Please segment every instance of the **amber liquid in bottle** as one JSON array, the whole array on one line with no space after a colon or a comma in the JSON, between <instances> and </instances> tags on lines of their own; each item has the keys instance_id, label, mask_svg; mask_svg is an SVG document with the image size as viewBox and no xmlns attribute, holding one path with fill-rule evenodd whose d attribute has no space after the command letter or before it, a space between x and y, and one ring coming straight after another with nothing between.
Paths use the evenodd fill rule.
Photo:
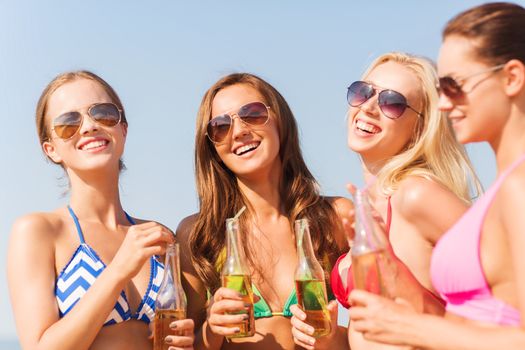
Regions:
<instances>
[{"instance_id":1,"label":"amber liquid in bottle","mask_svg":"<svg viewBox=\"0 0 525 350\"><path fill-rule=\"evenodd\" d=\"M355 194L355 232L354 243L351 250L352 262L352 270L355 288L363 290L390 298L395 284L396 269L389 256L387 250L388 241L385 235L379 228L372 216L372 209L366 191L357 190Z\"/></svg>"},{"instance_id":2,"label":"amber liquid in bottle","mask_svg":"<svg viewBox=\"0 0 525 350\"><path fill-rule=\"evenodd\" d=\"M181 331L175 331L171 330L169 325L174 321L181 320L186 318L186 310L170 310L172 309L165 310L159 309L161 310L156 310L155 315L154 338L154 350L168 350L170 346L163 341L167 336L172 335L186 335Z\"/></svg>"},{"instance_id":3,"label":"amber liquid in bottle","mask_svg":"<svg viewBox=\"0 0 525 350\"><path fill-rule=\"evenodd\" d=\"M179 245L176 243L167 245L164 269L164 275L158 291L155 303L155 308L154 337L153 346L154 350L166 350L171 346L164 341L167 335L183 335L180 331L172 330L169 325L174 321L186 318L187 299L181 283L180 276Z\"/></svg>"},{"instance_id":4,"label":"amber liquid in bottle","mask_svg":"<svg viewBox=\"0 0 525 350\"><path fill-rule=\"evenodd\" d=\"M327 296L324 272L315 255L312 244L310 234L308 223L307 219L295 220L295 229L298 258L298 265L295 272L295 281L298 304L307 316L305 323L314 328L314 337L318 338L329 334L331 330L331 320L329 312L327 308Z\"/></svg>"},{"instance_id":5,"label":"amber liquid in bottle","mask_svg":"<svg viewBox=\"0 0 525 350\"><path fill-rule=\"evenodd\" d=\"M330 315L327 309L326 300L326 285L324 280L295 280L298 302L298 304L303 306L303 309L306 315L306 319L304 322L313 327L314 331L313 336L316 338L321 337L330 333Z\"/></svg>"},{"instance_id":6,"label":"amber liquid in bottle","mask_svg":"<svg viewBox=\"0 0 525 350\"><path fill-rule=\"evenodd\" d=\"M251 286L251 280L249 276L245 275L222 275L222 286L231 289L235 290L242 294L242 298L245 304L250 304L247 310L229 313L230 314L247 314L249 318L240 323L232 325L232 327L238 327L241 332L226 337L231 338L249 337L255 335L255 324L253 302L253 292Z\"/></svg>"},{"instance_id":7,"label":"amber liquid in bottle","mask_svg":"<svg viewBox=\"0 0 525 350\"><path fill-rule=\"evenodd\" d=\"M239 222L237 218L228 218L226 221L226 232L227 254L221 275L222 286L239 292L243 297L244 304L249 305L246 309L227 313L229 314L247 314L249 318L237 324L230 324L229 327L238 327L240 331L232 335L225 336L228 338L235 338L250 337L255 334L255 325L253 301L253 295L250 272L247 264L243 247L241 243L239 228Z\"/></svg>"}]
</instances>

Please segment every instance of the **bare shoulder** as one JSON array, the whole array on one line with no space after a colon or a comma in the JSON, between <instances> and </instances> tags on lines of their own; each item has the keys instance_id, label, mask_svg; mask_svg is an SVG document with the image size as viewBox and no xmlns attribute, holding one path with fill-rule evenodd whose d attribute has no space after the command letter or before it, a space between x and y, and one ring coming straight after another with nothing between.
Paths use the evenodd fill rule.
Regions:
<instances>
[{"instance_id":1,"label":"bare shoulder","mask_svg":"<svg viewBox=\"0 0 525 350\"><path fill-rule=\"evenodd\" d=\"M198 218L198 213L195 213L182 219L178 226L176 230L176 237L178 241L188 242L191 231Z\"/></svg>"},{"instance_id":2,"label":"bare shoulder","mask_svg":"<svg viewBox=\"0 0 525 350\"><path fill-rule=\"evenodd\" d=\"M55 212L47 213L40 212L36 213L31 213L18 218L13 224L11 232L11 241L19 241L26 242L24 241L39 242L39 245L54 242L57 236L62 230L65 224L63 216Z\"/></svg>"},{"instance_id":3,"label":"bare shoulder","mask_svg":"<svg viewBox=\"0 0 525 350\"><path fill-rule=\"evenodd\" d=\"M393 198L401 214L407 218L411 218L423 216L433 216L437 208L447 208L452 205L466 209L467 205L450 190L443 185L429 178L418 176L409 176L400 183L400 185Z\"/></svg>"},{"instance_id":4,"label":"bare shoulder","mask_svg":"<svg viewBox=\"0 0 525 350\"><path fill-rule=\"evenodd\" d=\"M353 212L354 206L352 201L346 198L342 197L324 197L332 206L336 212L337 218L340 224L338 229L333 232L335 240L338 246L341 251L348 251L348 237L353 237L353 229L349 229L350 225L354 220L353 216ZM348 229L351 232L347 232Z\"/></svg>"},{"instance_id":5,"label":"bare shoulder","mask_svg":"<svg viewBox=\"0 0 525 350\"><path fill-rule=\"evenodd\" d=\"M393 209L399 215L416 227L427 240L434 243L439 239L441 235L449 229L464 213L468 209L468 205L450 190L443 185L431 179L420 176L409 176L402 182L392 197L392 203Z\"/></svg>"},{"instance_id":6,"label":"bare shoulder","mask_svg":"<svg viewBox=\"0 0 525 350\"><path fill-rule=\"evenodd\" d=\"M346 219L351 220L353 216L349 215L354 208L353 202L349 199L344 197L339 197L335 196L333 197L323 197L332 205L340 219Z\"/></svg>"}]
</instances>

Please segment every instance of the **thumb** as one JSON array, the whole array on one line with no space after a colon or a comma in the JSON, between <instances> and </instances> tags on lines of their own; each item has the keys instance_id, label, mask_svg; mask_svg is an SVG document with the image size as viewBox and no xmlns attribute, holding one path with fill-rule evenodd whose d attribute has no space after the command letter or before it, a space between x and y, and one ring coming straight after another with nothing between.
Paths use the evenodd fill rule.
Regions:
<instances>
[{"instance_id":1,"label":"thumb","mask_svg":"<svg viewBox=\"0 0 525 350\"><path fill-rule=\"evenodd\" d=\"M350 183L347 183L346 187L348 192L352 195L354 196L357 189L357 188L354 184Z\"/></svg>"},{"instance_id":2,"label":"thumb","mask_svg":"<svg viewBox=\"0 0 525 350\"><path fill-rule=\"evenodd\" d=\"M332 323L333 324L337 324L338 316L338 305L337 301L333 300L329 302L329 303L327 306L328 311L329 311Z\"/></svg>"}]
</instances>

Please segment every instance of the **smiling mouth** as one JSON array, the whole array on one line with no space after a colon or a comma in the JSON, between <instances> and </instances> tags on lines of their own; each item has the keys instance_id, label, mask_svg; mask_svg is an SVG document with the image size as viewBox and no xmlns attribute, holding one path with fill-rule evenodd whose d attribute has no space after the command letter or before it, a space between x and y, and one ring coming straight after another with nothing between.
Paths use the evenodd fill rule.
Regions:
<instances>
[{"instance_id":1,"label":"smiling mouth","mask_svg":"<svg viewBox=\"0 0 525 350\"><path fill-rule=\"evenodd\" d=\"M365 122L361 120L357 120L355 124L356 128L359 130L369 134L376 134L380 132L381 130L380 128L376 126Z\"/></svg>"},{"instance_id":2,"label":"smiling mouth","mask_svg":"<svg viewBox=\"0 0 525 350\"><path fill-rule=\"evenodd\" d=\"M81 146L80 149L86 151L97 149L103 147L104 147L110 142L106 140L99 140L97 141L93 141Z\"/></svg>"},{"instance_id":3,"label":"smiling mouth","mask_svg":"<svg viewBox=\"0 0 525 350\"><path fill-rule=\"evenodd\" d=\"M242 146L236 149L234 152L237 156L240 156L248 153L256 149L261 144L259 143L254 143L256 142L246 145Z\"/></svg>"}]
</instances>

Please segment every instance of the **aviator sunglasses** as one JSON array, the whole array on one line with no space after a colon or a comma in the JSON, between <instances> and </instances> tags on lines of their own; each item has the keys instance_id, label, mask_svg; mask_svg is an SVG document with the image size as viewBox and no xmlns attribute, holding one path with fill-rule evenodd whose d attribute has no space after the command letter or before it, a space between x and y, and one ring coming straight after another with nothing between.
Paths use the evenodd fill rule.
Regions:
<instances>
[{"instance_id":1,"label":"aviator sunglasses","mask_svg":"<svg viewBox=\"0 0 525 350\"><path fill-rule=\"evenodd\" d=\"M467 91L463 90L463 86L467 80L475 76L486 73L493 73L503 68L506 64L500 64L477 72L469 75L465 77L456 79L452 77L448 76L443 77L439 78L439 83L438 90L442 93L449 98L454 99L458 99L464 97L465 94L473 91L476 86L481 83L484 79L475 84Z\"/></svg>"},{"instance_id":2,"label":"aviator sunglasses","mask_svg":"<svg viewBox=\"0 0 525 350\"><path fill-rule=\"evenodd\" d=\"M405 112L406 108L410 108L420 116L423 115L409 105L405 96L398 92L388 89L378 91L372 84L362 81L355 81L348 87L347 96L348 104L353 107L358 107L370 99L378 92L378 105L382 113L387 117L391 119L397 119Z\"/></svg>"},{"instance_id":3,"label":"aviator sunglasses","mask_svg":"<svg viewBox=\"0 0 525 350\"><path fill-rule=\"evenodd\" d=\"M212 142L217 143L224 141L230 132L233 122L234 117L237 116L244 124L252 126L261 126L266 124L269 119L269 111L270 107L261 102L251 102L240 107L236 113L229 112L214 117L207 123L206 134Z\"/></svg>"},{"instance_id":4,"label":"aviator sunglasses","mask_svg":"<svg viewBox=\"0 0 525 350\"><path fill-rule=\"evenodd\" d=\"M113 127L119 124L121 120L121 111L114 103L96 103L88 107L87 114L95 123L109 127ZM83 114L79 111L72 111L60 115L53 120L52 129L60 139L69 139L75 135L81 127L83 119Z\"/></svg>"}]
</instances>

